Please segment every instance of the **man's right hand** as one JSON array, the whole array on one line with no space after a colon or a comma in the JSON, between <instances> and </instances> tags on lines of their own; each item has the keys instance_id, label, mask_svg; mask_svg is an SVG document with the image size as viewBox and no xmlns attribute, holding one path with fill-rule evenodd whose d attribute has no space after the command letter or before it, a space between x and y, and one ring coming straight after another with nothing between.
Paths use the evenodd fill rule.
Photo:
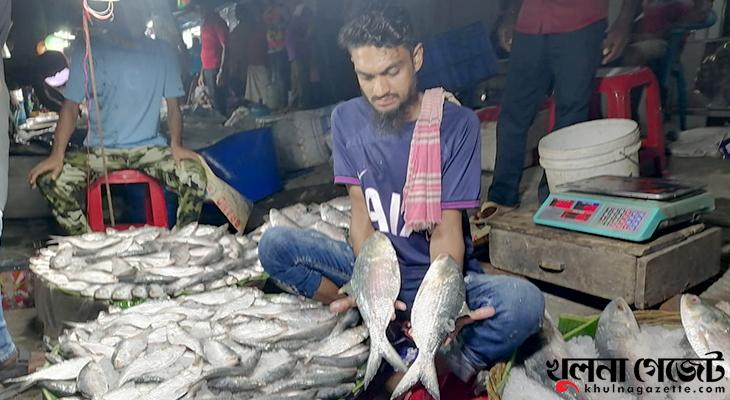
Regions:
<instances>
[{"instance_id":1,"label":"man's right hand","mask_svg":"<svg viewBox=\"0 0 730 400\"><path fill-rule=\"evenodd\" d=\"M35 188L36 184L37 178L46 173L50 173L53 180L57 179L61 172L63 168L64 163L64 159L63 155L59 156L50 155L50 157L36 165L30 172L28 177L31 187Z\"/></svg>"},{"instance_id":2,"label":"man's right hand","mask_svg":"<svg viewBox=\"0 0 730 400\"><path fill-rule=\"evenodd\" d=\"M508 52L512 51L511 50L512 43L515 26L515 22L511 19L502 22L498 29L498 37L500 46Z\"/></svg>"},{"instance_id":3,"label":"man's right hand","mask_svg":"<svg viewBox=\"0 0 730 400\"><path fill-rule=\"evenodd\" d=\"M336 300L331 303L329 307L331 312L337 314L344 312L352 308L356 308L356 303L354 297L348 296L343 298ZM407 306L403 301L397 300L394 305L396 310L402 311L406 311ZM394 315L392 319L395 319L395 315Z\"/></svg>"}]
</instances>

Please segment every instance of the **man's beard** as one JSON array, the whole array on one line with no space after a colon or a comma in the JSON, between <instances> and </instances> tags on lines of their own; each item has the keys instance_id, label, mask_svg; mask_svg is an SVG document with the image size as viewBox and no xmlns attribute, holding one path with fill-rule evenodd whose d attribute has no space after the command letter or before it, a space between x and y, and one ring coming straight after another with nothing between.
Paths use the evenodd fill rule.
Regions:
<instances>
[{"instance_id":1,"label":"man's beard","mask_svg":"<svg viewBox=\"0 0 730 400\"><path fill-rule=\"evenodd\" d=\"M372 97L368 103L374 112L374 120L376 128L381 132L386 133L399 133L405 121L405 119L410 108L418 99L418 93L415 81L414 81L407 95L406 100L401 103L396 109L384 113L377 110L372 104L378 99L373 98Z\"/></svg>"}]
</instances>

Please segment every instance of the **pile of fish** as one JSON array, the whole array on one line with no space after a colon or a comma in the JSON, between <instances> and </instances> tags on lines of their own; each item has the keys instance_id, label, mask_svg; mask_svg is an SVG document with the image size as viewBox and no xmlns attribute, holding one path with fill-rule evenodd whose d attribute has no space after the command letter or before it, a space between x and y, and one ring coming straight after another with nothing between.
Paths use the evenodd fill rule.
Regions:
<instances>
[{"instance_id":1,"label":"pile of fish","mask_svg":"<svg viewBox=\"0 0 730 400\"><path fill-rule=\"evenodd\" d=\"M397 370L406 372L403 378L395 389L391 398L397 398L403 394L420 381L435 400L440 399L440 395L434 359L436 353L450 332L454 330L455 320L464 307L465 301L465 289L461 269L453 258L442 254L432 263L421 284L414 300L411 315L411 334L418 349L418 355L409 369L388 341L385 331L395 312L395 303L400 290L400 270L396 253L389 239L383 233L375 232L365 242L356 260L350 285L352 294L370 334L371 351L365 374L365 388L369 385L384 357Z\"/></svg>"},{"instance_id":2,"label":"pile of fish","mask_svg":"<svg viewBox=\"0 0 730 400\"><path fill-rule=\"evenodd\" d=\"M348 197L339 197L321 204L315 204L307 205L300 203L281 209L270 209L268 221L252 232L249 236L253 241L258 242L263 234L271 227L290 227L316 230L334 240L341 241L347 241L347 233L350 223L350 202Z\"/></svg>"},{"instance_id":3,"label":"pile of fish","mask_svg":"<svg viewBox=\"0 0 730 400\"><path fill-rule=\"evenodd\" d=\"M368 359L367 328L359 324L359 315L355 309L337 316L319 303L288 294L266 294L255 288L228 287L209 292L184 296L168 300L152 300L124 310L114 309L87 323L76 323L59 338L59 355L52 365L27 376L5 382L14 386L0 394L2 400L10 398L36 384L61 396L106 400L221 399L235 398L258 399L336 399L351 394L359 377L358 368Z\"/></svg>"},{"instance_id":4,"label":"pile of fish","mask_svg":"<svg viewBox=\"0 0 730 400\"><path fill-rule=\"evenodd\" d=\"M654 337L647 333L651 328L641 329L628 304L621 297L614 300L601 312L595 338L588 338L595 354L589 357L584 354L578 354L561 336L547 313L540 333L521 348L524 358L513 379L520 380L518 384L508 383L505 392L523 399L545 399L545 393L526 393L523 388L540 385L549 390L550 398L589 400L604 399L635 398L629 395L612 393L606 396L581 391L586 379L575 382L578 390L570 388L564 393L556 394L555 383L548 374L547 364L568 358L602 358L627 359L627 381L619 384L635 387L640 386L661 387L681 384L669 380L659 381L651 375L642 376L643 381L638 381L634 375L634 364L641 358L708 358L708 353L719 351L724 355L730 353L730 315L718 308L693 295L682 295L680 312L683 329L667 330L671 336L676 331L679 335L676 345L672 346L661 337ZM714 362L726 369L725 381L716 383L721 386L726 386L729 378L730 365L725 356L723 361ZM669 397L664 393L644 393L640 399L665 399ZM669 398L675 399L684 398L675 394ZM699 380L696 384L707 385ZM524 381L525 374L530 381Z\"/></svg>"},{"instance_id":5,"label":"pile of fish","mask_svg":"<svg viewBox=\"0 0 730 400\"><path fill-rule=\"evenodd\" d=\"M349 227L349 198L340 197L321 204L306 205L299 203L281 210L271 209L268 221L247 236L235 236L228 233L228 225L217 227L194 224L171 230L153 227L134 228L124 231L109 229L103 232L63 237L53 237L51 245L40 250L38 255L30 259L30 268L39 277L61 289L101 300L157 299L178 296L184 293L199 293L237 284L242 281L257 280L265 275L258 258L258 241L270 226L289 226L316 230L335 240L346 241Z\"/></svg>"},{"instance_id":6,"label":"pile of fish","mask_svg":"<svg viewBox=\"0 0 730 400\"><path fill-rule=\"evenodd\" d=\"M40 250L37 256L30 259L30 268L39 277L61 289L102 300L156 299L188 293L198 293L236 284L242 281L259 278L263 275L263 269L258 260L258 245L248 238L229 234L227 225L219 227L192 224L178 229L169 230L155 227L146 227L121 231L109 229L105 232L91 233L75 236L53 237L53 244Z\"/></svg>"}]
</instances>

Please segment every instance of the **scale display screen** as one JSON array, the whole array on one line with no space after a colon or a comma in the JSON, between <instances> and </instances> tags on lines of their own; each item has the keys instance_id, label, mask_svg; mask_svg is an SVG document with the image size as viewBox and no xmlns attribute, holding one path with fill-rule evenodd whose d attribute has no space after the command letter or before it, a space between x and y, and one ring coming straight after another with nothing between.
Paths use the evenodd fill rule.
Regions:
<instances>
[{"instance_id":1,"label":"scale display screen","mask_svg":"<svg viewBox=\"0 0 730 400\"><path fill-rule=\"evenodd\" d=\"M561 211L558 217L564 220L583 222L588 222L600 206L600 202L590 202L578 200L556 198L551 201L550 207Z\"/></svg>"}]
</instances>

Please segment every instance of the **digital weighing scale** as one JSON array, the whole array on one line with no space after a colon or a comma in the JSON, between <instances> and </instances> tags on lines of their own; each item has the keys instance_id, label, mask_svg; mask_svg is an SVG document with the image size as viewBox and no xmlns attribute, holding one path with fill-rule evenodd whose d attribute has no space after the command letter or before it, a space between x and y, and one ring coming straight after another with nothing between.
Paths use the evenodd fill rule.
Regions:
<instances>
[{"instance_id":1,"label":"digital weighing scale","mask_svg":"<svg viewBox=\"0 0 730 400\"><path fill-rule=\"evenodd\" d=\"M700 214L714 211L714 198L700 186L685 185L674 181L660 179L607 176L601 176L561 185L559 189L567 189L567 192L551 194L532 218L536 224L625 240L639 242L648 240L659 230L679 224L696 220Z\"/></svg>"}]
</instances>

